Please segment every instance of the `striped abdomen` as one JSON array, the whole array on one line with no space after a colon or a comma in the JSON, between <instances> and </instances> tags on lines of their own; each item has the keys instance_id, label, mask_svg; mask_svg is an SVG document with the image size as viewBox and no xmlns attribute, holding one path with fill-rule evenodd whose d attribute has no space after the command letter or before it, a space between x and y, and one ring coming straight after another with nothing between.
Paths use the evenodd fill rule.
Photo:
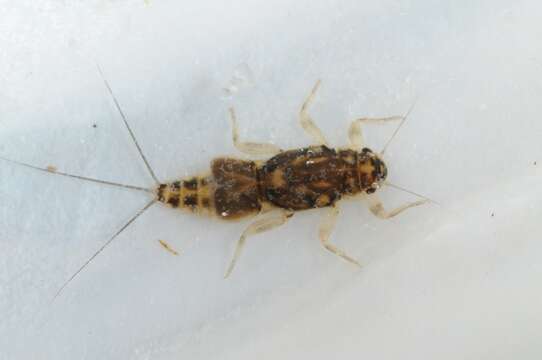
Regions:
<instances>
[{"instance_id":1,"label":"striped abdomen","mask_svg":"<svg viewBox=\"0 0 542 360\"><path fill-rule=\"evenodd\" d=\"M162 202L174 208L185 208L197 213L207 213L213 210L213 187L209 180L209 176L202 176L198 177L195 177L160 185L157 190L157 199Z\"/></svg>"},{"instance_id":2,"label":"striped abdomen","mask_svg":"<svg viewBox=\"0 0 542 360\"><path fill-rule=\"evenodd\" d=\"M195 177L160 185L157 190L157 199L162 202L174 208L186 208L198 214L213 215L226 220L237 219L247 216L257 214L261 208L261 199L258 186L257 171L257 166L255 162L229 158L217 158L211 164L211 173L205 176Z\"/></svg>"}]
</instances>

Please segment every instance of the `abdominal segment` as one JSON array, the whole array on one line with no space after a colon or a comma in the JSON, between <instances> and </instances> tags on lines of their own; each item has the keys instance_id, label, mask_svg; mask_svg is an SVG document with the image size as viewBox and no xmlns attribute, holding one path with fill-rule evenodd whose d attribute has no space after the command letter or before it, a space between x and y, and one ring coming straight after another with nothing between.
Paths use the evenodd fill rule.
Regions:
<instances>
[{"instance_id":1,"label":"abdominal segment","mask_svg":"<svg viewBox=\"0 0 542 360\"><path fill-rule=\"evenodd\" d=\"M199 214L208 214L212 211L213 207L212 185L209 176L198 176L160 185L157 191L158 200L174 208L183 208Z\"/></svg>"},{"instance_id":2,"label":"abdominal segment","mask_svg":"<svg viewBox=\"0 0 542 360\"><path fill-rule=\"evenodd\" d=\"M237 219L247 216L257 214L261 208L257 177L256 163L252 161L247 161L230 158L217 158L211 162L211 174L195 177L160 185L157 192L158 200L174 208L181 208L190 210L195 213L202 215L213 215L226 220Z\"/></svg>"}]
</instances>

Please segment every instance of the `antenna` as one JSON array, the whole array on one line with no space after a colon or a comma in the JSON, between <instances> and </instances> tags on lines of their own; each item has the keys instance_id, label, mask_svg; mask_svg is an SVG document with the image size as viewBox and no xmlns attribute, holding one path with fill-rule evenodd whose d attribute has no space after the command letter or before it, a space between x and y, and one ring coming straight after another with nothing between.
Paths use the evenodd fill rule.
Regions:
<instances>
[{"instance_id":1,"label":"antenna","mask_svg":"<svg viewBox=\"0 0 542 360\"><path fill-rule=\"evenodd\" d=\"M384 154L387 148L390 144L405 122L413 109L418 99L416 98L405 115L404 116L402 120L399 124L390 138L385 145L380 153L382 155Z\"/></svg>"},{"instance_id":2,"label":"antenna","mask_svg":"<svg viewBox=\"0 0 542 360\"><path fill-rule=\"evenodd\" d=\"M103 245L65 282L57 292L52 300L53 303L56 299L71 281L97 256L119 235L131 224L142 214L149 208L159 200L153 199L148 203L140 210L127 222Z\"/></svg>"},{"instance_id":3,"label":"antenna","mask_svg":"<svg viewBox=\"0 0 542 360\"><path fill-rule=\"evenodd\" d=\"M140 156L145 164L149 173L158 186L160 183L146 158L141 149L123 111L122 110L119 103L114 95L114 94L100 67L97 63L96 66L101 76L108 91L111 96L120 115L138 151Z\"/></svg>"},{"instance_id":4,"label":"antenna","mask_svg":"<svg viewBox=\"0 0 542 360\"><path fill-rule=\"evenodd\" d=\"M401 187L386 181L384 184L385 185L396 189L410 194L416 196L425 200L429 202L431 202L438 205L442 205L441 204L427 197L417 193Z\"/></svg>"}]
</instances>

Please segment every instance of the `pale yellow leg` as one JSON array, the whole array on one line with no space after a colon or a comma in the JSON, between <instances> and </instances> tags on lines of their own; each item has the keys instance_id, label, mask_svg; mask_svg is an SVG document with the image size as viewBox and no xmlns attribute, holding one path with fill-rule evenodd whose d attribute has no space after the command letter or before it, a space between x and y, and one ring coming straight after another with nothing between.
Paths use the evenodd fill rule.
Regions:
<instances>
[{"instance_id":1,"label":"pale yellow leg","mask_svg":"<svg viewBox=\"0 0 542 360\"><path fill-rule=\"evenodd\" d=\"M423 200L412 202L407 203L390 211L386 211L383 206L380 200L376 194L372 194L367 196L369 204L369 208L372 213L376 216L382 219L388 219L393 217L397 215L407 209L421 205L429 202L429 200Z\"/></svg>"},{"instance_id":2,"label":"pale yellow leg","mask_svg":"<svg viewBox=\"0 0 542 360\"><path fill-rule=\"evenodd\" d=\"M238 128L235 112L233 108L229 108L232 125L232 139L235 147L241 152L251 156L261 156L265 155L270 156L278 154L282 150L275 145L271 144L261 143L247 142L243 142L239 141Z\"/></svg>"},{"instance_id":3,"label":"pale yellow leg","mask_svg":"<svg viewBox=\"0 0 542 360\"><path fill-rule=\"evenodd\" d=\"M348 136L351 144L351 149L357 151L361 150L364 145L363 132L362 134L361 125L363 123L385 123L389 121L394 121L401 120L404 118L401 116L391 116L393 117L375 118L361 118L354 120L351 124L349 128Z\"/></svg>"},{"instance_id":4,"label":"pale yellow leg","mask_svg":"<svg viewBox=\"0 0 542 360\"><path fill-rule=\"evenodd\" d=\"M318 80L314 86L311 92L303 104L300 111L300 123L302 127L309 136L311 136L317 145L327 145L327 142L322 132L314 123L307 111L307 109L313 100L315 94L318 89L320 84L320 80Z\"/></svg>"},{"instance_id":5,"label":"pale yellow leg","mask_svg":"<svg viewBox=\"0 0 542 360\"><path fill-rule=\"evenodd\" d=\"M330 208L323 218L319 228L319 236L321 243L324 247L324 248L347 261L352 263L358 266L361 266L359 262L346 254L345 252L328 242L332 232L335 226L337 218L339 214L339 208L336 206Z\"/></svg>"},{"instance_id":6,"label":"pale yellow leg","mask_svg":"<svg viewBox=\"0 0 542 360\"><path fill-rule=\"evenodd\" d=\"M270 230L284 224L294 213L284 210L280 210L266 217L256 221L248 226L244 231L238 241L233 257L225 274L223 278L227 278L232 272L244 246L246 239L250 236Z\"/></svg>"}]
</instances>

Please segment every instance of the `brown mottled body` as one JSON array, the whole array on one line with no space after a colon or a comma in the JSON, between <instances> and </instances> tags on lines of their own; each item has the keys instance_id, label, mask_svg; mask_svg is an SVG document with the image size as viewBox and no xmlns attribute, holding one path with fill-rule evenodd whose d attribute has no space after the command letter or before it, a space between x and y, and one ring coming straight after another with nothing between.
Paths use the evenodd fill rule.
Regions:
<instances>
[{"instance_id":1,"label":"brown mottled body","mask_svg":"<svg viewBox=\"0 0 542 360\"><path fill-rule=\"evenodd\" d=\"M371 188L372 184L379 180L381 166L379 159L366 149L360 153L349 149L341 150L332 149L322 145L286 151L266 161L259 171L260 185L264 199L278 207L294 211L332 206L344 196L356 195Z\"/></svg>"},{"instance_id":2,"label":"brown mottled body","mask_svg":"<svg viewBox=\"0 0 542 360\"><path fill-rule=\"evenodd\" d=\"M329 147L324 135L314 123L307 110L319 85L318 81L300 109L300 124L316 145L285 151L272 144L240 141L234 108L230 108L233 144L241 152L250 156L271 156L265 161L254 161L231 158L218 158L212 161L210 174L162 185L156 190L157 200L177 208L188 208L194 212L210 214L226 220L238 219L261 214L263 215L246 227L238 240L234 255L224 277L231 273L248 237L283 225L298 211L320 208L328 208L319 228L319 237L322 245L325 249L351 263L359 265L357 261L328 241L339 214L338 201L345 197L363 195L369 205L369 209L375 216L385 219L390 218L409 208L423 204L428 200L407 203L387 212L375 192L384 184L397 187L386 182L387 169L381 157L393 137L397 132L406 117L397 116L382 118L358 118L351 123L348 133L350 147L343 149L334 149ZM364 146L361 123L383 123L398 120L402 121L382 151L377 154Z\"/></svg>"},{"instance_id":3,"label":"brown mottled body","mask_svg":"<svg viewBox=\"0 0 542 360\"><path fill-rule=\"evenodd\" d=\"M254 161L231 158L218 158L212 161L210 173L167 183L161 183L150 166L105 77L104 82L149 174L157 184L157 188L151 189L60 172L54 166L42 167L0 157L0 160L56 175L153 194L153 198L129 220L72 275L57 292L55 299L75 277L123 231L156 202L161 202L175 208L184 208L199 214L213 215L228 220L266 213L247 226L238 239L234 254L224 277L230 276L245 243L249 237L278 227L286 223L296 211L328 207L318 231L321 244L328 251L354 264L359 265L357 261L329 241L339 213L338 201L343 197L364 194L371 212L379 218L387 219L395 216L407 209L426 203L428 199L407 203L387 212L375 191L385 184L400 189L396 186L386 182L387 170L381 158L387 146L406 118L397 116L382 118L358 118L351 123L348 133L350 145L347 149L330 149L322 132L314 123L307 110L319 85L319 80L299 110L300 124L316 145L298 149L282 151L277 145L240 141L234 109L230 108L233 144L241 152L250 156L272 156L266 161ZM364 146L361 123L380 123L403 119L381 152L375 153ZM177 254L166 242L159 240L160 244L167 250Z\"/></svg>"},{"instance_id":4,"label":"brown mottled body","mask_svg":"<svg viewBox=\"0 0 542 360\"><path fill-rule=\"evenodd\" d=\"M292 211L297 211L332 206L344 196L353 196L364 191L369 193L373 191L372 186L386 176L386 169L377 156L368 149L363 149L360 153L350 149L336 150L323 145L285 151L262 163L231 158L217 158L211 164L211 173L207 175L160 185L157 192L158 200L175 208L187 208L199 214L214 214L223 219L235 219L258 214L264 206L268 205Z\"/></svg>"},{"instance_id":5,"label":"brown mottled body","mask_svg":"<svg viewBox=\"0 0 542 360\"><path fill-rule=\"evenodd\" d=\"M258 172L256 163L252 161L247 161L230 158L217 158L211 162L211 173L206 175L160 185L157 191L158 200L175 208L186 208L198 214L215 215L223 219L236 219L250 215L255 215L260 211L262 202L258 189Z\"/></svg>"}]
</instances>

